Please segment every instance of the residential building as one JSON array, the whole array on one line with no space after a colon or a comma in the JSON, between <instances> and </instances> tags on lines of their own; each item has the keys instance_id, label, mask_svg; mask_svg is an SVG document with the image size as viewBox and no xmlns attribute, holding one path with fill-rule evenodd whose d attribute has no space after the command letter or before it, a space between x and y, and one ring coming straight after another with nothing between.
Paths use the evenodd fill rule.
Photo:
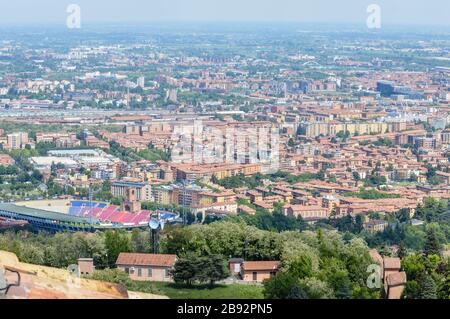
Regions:
<instances>
[{"instance_id":1,"label":"residential building","mask_svg":"<svg viewBox=\"0 0 450 319\"><path fill-rule=\"evenodd\" d=\"M170 272L174 266L177 259L177 255L157 254L127 253L120 253L116 262L117 268L126 272L132 280L143 281L169 282L173 281L173 279Z\"/></svg>"},{"instance_id":2,"label":"residential building","mask_svg":"<svg viewBox=\"0 0 450 319\"><path fill-rule=\"evenodd\" d=\"M241 265L241 270L240 274L243 281L252 282L259 282L259 283L276 275L280 268L281 264L279 261L244 261Z\"/></svg>"}]
</instances>

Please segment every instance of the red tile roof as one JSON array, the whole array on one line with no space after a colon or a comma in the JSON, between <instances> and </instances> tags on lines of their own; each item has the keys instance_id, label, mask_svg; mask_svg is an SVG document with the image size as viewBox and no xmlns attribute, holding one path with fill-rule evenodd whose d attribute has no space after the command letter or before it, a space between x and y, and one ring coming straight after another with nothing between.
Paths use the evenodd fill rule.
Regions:
<instances>
[{"instance_id":1,"label":"red tile roof","mask_svg":"<svg viewBox=\"0 0 450 319\"><path fill-rule=\"evenodd\" d=\"M369 252L369 254L374 262L378 263L381 267L382 266L384 265L383 260L383 258L376 249L371 249Z\"/></svg>"},{"instance_id":2,"label":"red tile roof","mask_svg":"<svg viewBox=\"0 0 450 319\"><path fill-rule=\"evenodd\" d=\"M399 258L384 257L384 269L400 269L401 267L401 262Z\"/></svg>"},{"instance_id":3,"label":"red tile roof","mask_svg":"<svg viewBox=\"0 0 450 319\"><path fill-rule=\"evenodd\" d=\"M266 270L278 270L281 264L279 261L247 261L242 264L242 269L245 270L249 271Z\"/></svg>"},{"instance_id":4,"label":"red tile roof","mask_svg":"<svg viewBox=\"0 0 450 319\"><path fill-rule=\"evenodd\" d=\"M120 253L116 262L117 265L122 265L145 266L152 266L171 267L174 265L177 257L176 255L158 254L153 254L131 253Z\"/></svg>"},{"instance_id":5,"label":"red tile roof","mask_svg":"<svg viewBox=\"0 0 450 319\"><path fill-rule=\"evenodd\" d=\"M406 274L405 272L400 272L396 273L393 273L388 275L386 279L388 286L392 287L393 286L403 285L406 284L407 281Z\"/></svg>"}]
</instances>

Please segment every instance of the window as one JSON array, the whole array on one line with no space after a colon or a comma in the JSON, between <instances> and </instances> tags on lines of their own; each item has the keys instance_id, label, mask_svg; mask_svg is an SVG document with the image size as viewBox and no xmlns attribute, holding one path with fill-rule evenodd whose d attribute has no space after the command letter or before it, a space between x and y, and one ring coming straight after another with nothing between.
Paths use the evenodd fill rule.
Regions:
<instances>
[{"instance_id":1,"label":"window","mask_svg":"<svg viewBox=\"0 0 450 319\"><path fill-rule=\"evenodd\" d=\"M166 268L165 271L165 278L168 278L170 276L170 272L169 269Z\"/></svg>"},{"instance_id":2,"label":"window","mask_svg":"<svg viewBox=\"0 0 450 319\"><path fill-rule=\"evenodd\" d=\"M257 272L253 272L252 274L253 278L253 281L257 281Z\"/></svg>"},{"instance_id":3,"label":"window","mask_svg":"<svg viewBox=\"0 0 450 319\"><path fill-rule=\"evenodd\" d=\"M130 273L130 269L127 267L125 267L125 271L128 275Z\"/></svg>"},{"instance_id":4,"label":"window","mask_svg":"<svg viewBox=\"0 0 450 319\"><path fill-rule=\"evenodd\" d=\"M152 268L148 268L148 277L152 277Z\"/></svg>"},{"instance_id":5,"label":"window","mask_svg":"<svg viewBox=\"0 0 450 319\"><path fill-rule=\"evenodd\" d=\"M138 270L138 277L141 277L142 275L142 270L140 267Z\"/></svg>"}]
</instances>

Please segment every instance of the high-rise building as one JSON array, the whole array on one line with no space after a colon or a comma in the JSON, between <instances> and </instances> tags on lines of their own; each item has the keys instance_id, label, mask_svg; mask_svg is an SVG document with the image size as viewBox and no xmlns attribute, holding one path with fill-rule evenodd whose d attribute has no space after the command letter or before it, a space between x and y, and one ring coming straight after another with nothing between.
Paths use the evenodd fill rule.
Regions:
<instances>
[{"instance_id":1,"label":"high-rise building","mask_svg":"<svg viewBox=\"0 0 450 319\"><path fill-rule=\"evenodd\" d=\"M177 103L178 99L177 101L177 90L175 89L171 89L167 91L166 95L166 99L170 101L171 102Z\"/></svg>"},{"instance_id":2,"label":"high-rise building","mask_svg":"<svg viewBox=\"0 0 450 319\"><path fill-rule=\"evenodd\" d=\"M143 88L145 87L145 77L139 77L137 80L137 86Z\"/></svg>"},{"instance_id":3,"label":"high-rise building","mask_svg":"<svg viewBox=\"0 0 450 319\"><path fill-rule=\"evenodd\" d=\"M9 134L7 136L7 147L10 149L20 149L29 142L28 135L28 133L22 132L17 132L19 133L15 133Z\"/></svg>"}]
</instances>

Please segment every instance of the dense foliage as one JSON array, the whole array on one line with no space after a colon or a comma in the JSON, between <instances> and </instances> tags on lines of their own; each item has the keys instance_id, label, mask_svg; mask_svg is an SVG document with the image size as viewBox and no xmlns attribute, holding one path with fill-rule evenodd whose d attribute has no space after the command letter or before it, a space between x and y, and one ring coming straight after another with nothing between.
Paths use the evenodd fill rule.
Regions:
<instances>
[{"instance_id":1,"label":"dense foliage","mask_svg":"<svg viewBox=\"0 0 450 319\"><path fill-rule=\"evenodd\" d=\"M111 231L92 233L60 233L54 234L42 233L36 234L24 231L16 232L8 231L0 234L0 250L10 251L16 254L21 261L29 263L55 267L64 268L72 264L76 264L78 259L90 257L94 258L94 262L99 269L115 266L115 262L120 252L150 252L150 241L148 232L136 231L130 234L122 231Z\"/></svg>"},{"instance_id":2,"label":"dense foliage","mask_svg":"<svg viewBox=\"0 0 450 319\"><path fill-rule=\"evenodd\" d=\"M162 246L165 252L179 254L190 252L204 256L215 254L226 256L241 257L247 260L280 260L283 266L282 271L276 276L265 284L266 297L275 298L287 298L295 286L301 287L309 298L374 298L378 296L379 291L369 291L365 284L367 276L366 270L371 261L367 247L363 240L356 238L345 240L342 235L335 231L320 230L316 232L307 231L303 232L284 232L278 233L261 230L243 223L223 222L218 222L208 225L195 225L185 228L173 228L164 235ZM284 287L283 291L278 291Z\"/></svg>"},{"instance_id":3,"label":"dense foliage","mask_svg":"<svg viewBox=\"0 0 450 319\"><path fill-rule=\"evenodd\" d=\"M195 283L208 283L210 287L213 287L215 282L225 279L229 276L229 271L227 267L227 260L221 255L213 254L215 255L201 256L192 253L188 253L179 257L176 262L172 271L173 278L176 283L183 283L189 286Z\"/></svg>"}]
</instances>

